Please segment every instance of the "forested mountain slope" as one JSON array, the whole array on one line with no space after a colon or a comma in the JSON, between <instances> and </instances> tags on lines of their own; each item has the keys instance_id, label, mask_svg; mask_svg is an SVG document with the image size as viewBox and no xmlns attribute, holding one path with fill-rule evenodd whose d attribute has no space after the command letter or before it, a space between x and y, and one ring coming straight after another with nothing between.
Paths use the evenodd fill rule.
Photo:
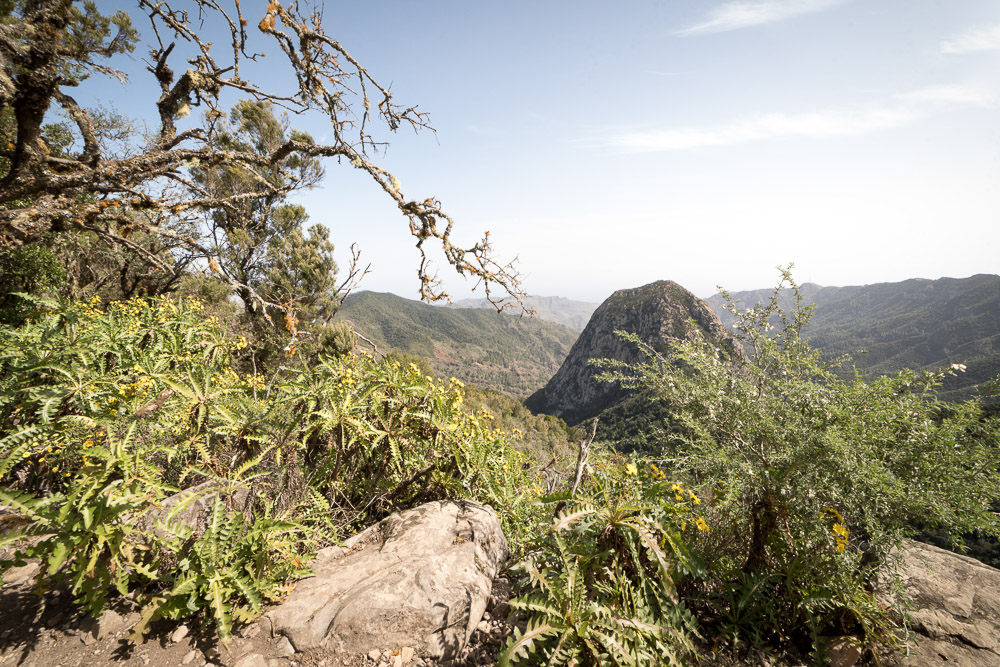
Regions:
<instances>
[{"instance_id":1,"label":"forested mountain slope","mask_svg":"<svg viewBox=\"0 0 1000 667\"><path fill-rule=\"evenodd\" d=\"M426 358L437 376L444 378L452 377L516 397L526 396L540 387L555 373L579 334L566 327L534 317L522 317L476 308L440 308L386 293L360 292L349 297L337 315L338 320L351 323L356 331L375 342L381 350L395 349Z\"/></svg>"},{"instance_id":2,"label":"forested mountain slope","mask_svg":"<svg viewBox=\"0 0 1000 667\"><path fill-rule=\"evenodd\" d=\"M902 369L939 369L954 363L966 364L968 370L946 381L940 394L943 399L956 400L971 396L980 386L1000 373L1000 275L979 274L965 279L942 278L937 280L913 279L901 282L845 287L823 287L812 284L802 285L802 292L807 302L816 305L814 316L804 332L806 338L829 358L847 354L852 359L843 372L851 372L854 366L866 377L895 373ZM732 298L742 308L766 299L771 290L732 292ZM734 317L723 308L725 300L718 294L705 300L728 327Z\"/></svg>"},{"instance_id":3,"label":"forested mountain slope","mask_svg":"<svg viewBox=\"0 0 1000 667\"><path fill-rule=\"evenodd\" d=\"M585 327L599 304L572 300L564 297L540 296L529 296L524 299L525 304L535 311L535 315L541 319L558 323L576 331L582 331ZM489 309L494 308L486 298L481 299L465 299L453 302L450 307L455 308L482 308Z\"/></svg>"}]
</instances>

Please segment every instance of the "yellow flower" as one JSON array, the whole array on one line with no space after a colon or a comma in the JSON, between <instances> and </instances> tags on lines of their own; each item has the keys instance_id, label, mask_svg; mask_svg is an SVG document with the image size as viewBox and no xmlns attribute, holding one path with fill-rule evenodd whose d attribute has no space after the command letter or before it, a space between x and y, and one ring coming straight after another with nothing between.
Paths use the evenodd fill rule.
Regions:
<instances>
[{"instance_id":1,"label":"yellow flower","mask_svg":"<svg viewBox=\"0 0 1000 667\"><path fill-rule=\"evenodd\" d=\"M694 492L689 490L688 495L691 501L696 505L700 504L701 502Z\"/></svg>"},{"instance_id":2,"label":"yellow flower","mask_svg":"<svg viewBox=\"0 0 1000 667\"><path fill-rule=\"evenodd\" d=\"M820 518L825 518L829 516L835 517L838 522L843 523L843 518L841 514L835 509L828 507L823 507L821 513Z\"/></svg>"},{"instance_id":3,"label":"yellow flower","mask_svg":"<svg viewBox=\"0 0 1000 667\"><path fill-rule=\"evenodd\" d=\"M837 534L840 537L837 539L843 538L847 538L849 534L848 529L844 525L839 523L835 523L832 528L833 532Z\"/></svg>"},{"instance_id":4,"label":"yellow flower","mask_svg":"<svg viewBox=\"0 0 1000 667\"><path fill-rule=\"evenodd\" d=\"M637 467L634 463L630 463L625 466L626 473L631 476L637 475Z\"/></svg>"},{"instance_id":5,"label":"yellow flower","mask_svg":"<svg viewBox=\"0 0 1000 667\"><path fill-rule=\"evenodd\" d=\"M695 524L698 530L708 532L709 528L708 524L705 522L703 518L699 517L696 521Z\"/></svg>"}]
</instances>

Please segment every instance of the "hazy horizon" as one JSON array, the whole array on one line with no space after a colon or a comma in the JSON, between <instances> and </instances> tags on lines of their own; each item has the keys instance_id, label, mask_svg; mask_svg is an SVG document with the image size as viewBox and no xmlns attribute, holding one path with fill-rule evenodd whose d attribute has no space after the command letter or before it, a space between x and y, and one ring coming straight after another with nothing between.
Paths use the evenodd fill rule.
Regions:
<instances>
[{"instance_id":1,"label":"hazy horizon","mask_svg":"<svg viewBox=\"0 0 1000 667\"><path fill-rule=\"evenodd\" d=\"M501 259L519 256L526 292L597 303L615 290L668 278L705 297L720 284L735 291L765 287L776 281L776 266L794 262L797 280L839 286L1000 272L1000 124L1000 3L983 0L883 0L755 0L672 3L644 0L617 7L601 2L418 3L390 0L382 4L327 5L324 26L378 79L391 85L395 102L427 111L436 133L380 134L391 146L376 160L399 178L408 199L436 197L456 222L456 241L469 246L487 229ZM346 165L329 162L324 183L299 197L315 221L330 226L342 265L356 241L373 268L363 287L415 297L418 255L403 218L370 178ZM155 112L156 84L137 53L114 63L132 74L128 88L104 79L92 100L112 104L125 114L148 118ZM453 298L468 298L470 287L438 258L437 267ZM255 67L281 90L283 76L274 59L263 58ZM290 121L323 142L325 125L304 115ZM148 30L141 12L131 11L137 27Z\"/></svg>"}]
</instances>

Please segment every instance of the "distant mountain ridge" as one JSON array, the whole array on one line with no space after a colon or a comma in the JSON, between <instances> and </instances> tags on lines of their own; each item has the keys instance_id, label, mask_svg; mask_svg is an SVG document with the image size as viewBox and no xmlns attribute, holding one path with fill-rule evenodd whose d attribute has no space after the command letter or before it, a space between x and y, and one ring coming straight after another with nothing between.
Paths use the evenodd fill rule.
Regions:
<instances>
[{"instance_id":1,"label":"distant mountain ridge","mask_svg":"<svg viewBox=\"0 0 1000 667\"><path fill-rule=\"evenodd\" d=\"M533 413L551 414L562 418L571 426L596 415L626 398L627 392L612 383L597 382L592 377L600 371L589 362L594 359L608 358L633 363L642 361L642 355L635 346L618 338L614 331L621 330L636 334L655 348L664 348L670 340L690 338L700 333L717 346L738 354L736 341L708 306L690 292L673 281L659 281L638 288L619 290L598 307L557 372L545 386L528 398L525 404Z\"/></svg>"},{"instance_id":2,"label":"distant mountain ridge","mask_svg":"<svg viewBox=\"0 0 1000 667\"><path fill-rule=\"evenodd\" d=\"M357 331L377 344L382 351L394 349L427 358L436 375L445 378L452 377L519 398L526 396L543 385L555 372L579 334L564 326L537 318L523 317L477 308L443 308L385 293L357 292L349 297L337 315L337 320L349 322Z\"/></svg>"},{"instance_id":3,"label":"distant mountain ridge","mask_svg":"<svg viewBox=\"0 0 1000 667\"><path fill-rule=\"evenodd\" d=\"M529 296L523 301L527 307L534 310L537 317L544 320L558 323L576 331L583 331L599 304L577 301L562 297L544 296ZM465 299L453 302L449 307L458 308L481 308L490 309L494 306L486 299Z\"/></svg>"},{"instance_id":4,"label":"distant mountain ridge","mask_svg":"<svg viewBox=\"0 0 1000 667\"><path fill-rule=\"evenodd\" d=\"M894 373L905 368L920 370L939 370L955 363L966 364L967 371L947 379L939 395L945 400L959 400L971 396L979 386L1000 374L1000 275L980 274L967 278L913 279L900 282L846 287L826 287L807 283L800 288L806 302L816 306L812 319L804 331L805 337L829 358L847 354L865 378ZM732 292L732 299L743 309L768 298L771 289ZM718 293L706 300L725 325L731 326L735 317L724 309L724 299Z\"/></svg>"}]
</instances>

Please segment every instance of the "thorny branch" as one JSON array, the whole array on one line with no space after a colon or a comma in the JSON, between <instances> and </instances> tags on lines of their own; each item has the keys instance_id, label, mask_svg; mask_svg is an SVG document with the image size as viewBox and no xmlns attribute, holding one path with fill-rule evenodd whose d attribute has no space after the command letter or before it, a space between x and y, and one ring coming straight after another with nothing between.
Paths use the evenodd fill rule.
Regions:
<instances>
[{"instance_id":1,"label":"thorny branch","mask_svg":"<svg viewBox=\"0 0 1000 667\"><path fill-rule=\"evenodd\" d=\"M159 84L160 96L155 102L158 125L146 147L125 156L109 155L95 138L90 113L64 90L84 83L91 74L125 76L92 60L131 50L136 35L117 21L118 32L111 40L86 44L69 38L84 9L69 0L38 0L26 3L17 25L0 25L0 107L13 110L15 134L0 154L10 167L0 182L0 247L33 242L47 234L86 229L109 242L139 254L162 271L175 271L127 238L135 229L182 245L214 267L211 239L196 233L181 234L160 222L169 216L209 216L213 210L227 209L253 197L280 197L295 188L295 179L282 164L290 156L336 158L368 173L407 218L419 255L420 297L431 302L448 297L431 265L429 241L438 244L445 259L460 275L473 277L498 310L522 305L521 278L514 261L502 264L495 259L488 232L473 246L462 248L452 241L453 222L435 198L408 200L395 177L372 161L369 155L386 145L371 133L377 124L393 132L406 125L415 131L430 129L427 115L414 106L396 105L389 89L381 84L337 41L323 31L320 12L303 10L298 2L271 2L253 31L238 0L225 8L218 0L186 0L184 10L174 9L171 0L136 0L150 22L153 37L147 68ZM327 118L333 139L324 145L290 139L268 154L216 148L217 120L224 116L220 99L226 93L272 103L294 113L321 113ZM275 42L294 76L294 91L283 93L244 78L240 65L265 55L251 49L250 33L260 40ZM223 165L253 174L265 170L278 171L285 179L258 179L259 187L250 193L214 194L199 190L187 175L192 167L209 168ZM74 123L83 143L82 152L71 157L49 155L41 137L42 121L53 102L62 108ZM212 42L201 39L206 27L228 31L229 43L224 62L217 60ZM262 307L282 309L231 277L219 272L235 288L249 290ZM356 250L346 288L360 279ZM202 109L201 117L186 120L194 106ZM171 182L187 187L164 187Z\"/></svg>"}]
</instances>

